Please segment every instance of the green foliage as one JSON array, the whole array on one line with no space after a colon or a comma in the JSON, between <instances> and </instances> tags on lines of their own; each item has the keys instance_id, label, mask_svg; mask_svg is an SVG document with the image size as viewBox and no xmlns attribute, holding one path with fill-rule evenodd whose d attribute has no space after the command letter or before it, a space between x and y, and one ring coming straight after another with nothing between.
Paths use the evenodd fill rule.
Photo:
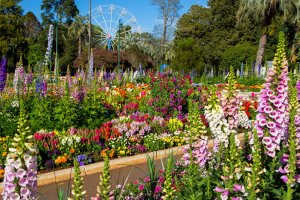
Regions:
<instances>
[{"instance_id":1,"label":"green foliage","mask_svg":"<svg viewBox=\"0 0 300 200\"><path fill-rule=\"evenodd\" d=\"M84 126L90 129L94 129L98 127L105 122L110 120L111 118L111 113L105 109L99 98L95 98L91 95L87 95L84 100L81 104L82 109L80 113L80 117L82 121L81 121Z\"/></svg>"},{"instance_id":2,"label":"green foliage","mask_svg":"<svg viewBox=\"0 0 300 200\"><path fill-rule=\"evenodd\" d=\"M197 41L193 38L189 37L189 38L177 40L174 48L175 54L174 58L172 61L172 68L178 71L184 70L182 71L188 72L192 69L191 68L195 69L197 71L203 71L204 62L198 62L201 61L199 57L202 55L201 47Z\"/></svg>"},{"instance_id":3,"label":"green foliage","mask_svg":"<svg viewBox=\"0 0 300 200\"><path fill-rule=\"evenodd\" d=\"M176 199L175 189L173 188L172 177L173 167L174 163L174 159L173 154L171 154L168 159L167 164L164 186L163 191L164 194L163 199L168 200Z\"/></svg>"},{"instance_id":4,"label":"green foliage","mask_svg":"<svg viewBox=\"0 0 300 200\"><path fill-rule=\"evenodd\" d=\"M103 171L101 176L100 174L100 182L98 187L97 188L97 193L98 191L97 197L104 200L109 200L110 188L110 174L109 169L110 171L109 164L109 159L107 155L104 160L104 166Z\"/></svg>"},{"instance_id":5,"label":"green foliage","mask_svg":"<svg viewBox=\"0 0 300 200\"><path fill-rule=\"evenodd\" d=\"M289 135L288 144L289 149L288 170L289 168L288 174L287 191L286 191L284 199L291 200L293 199L293 192L296 190L293 188L295 184L295 179L297 163L296 151L297 145L296 130L295 121L298 113L299 107L297 95L297 90L293 85L291 81L290 80L289 88L290 92L289 105L290 108L289 111L290 122L289 127L289 132L288 130Z\"/></svg>"},{"instance_id":6,"label":"green foliage","mask_svg":"<svg viewBox=\"0 0 300 200\"><path fill-rule=\"evenodd\" d=\"M31 126L34 132L38 131L42 129L47 130L53 130L55 127L54 123L50 123L54 120L53 111L53 104L54 102L52 98L50 97L45 98L43 97L35 97L33 100L32 104L33 104L30 114L30 119Z\"/></svg>"},{"instance_id":7,"label":"green foliage","mask_svg":"<svg viewBox=\"0 0 300 200\"><path fill-rule=\"evenodd\" d=\"M150 134L146 136L145 135L144 141L144 145L148 150L152 152L153 151L157 151L165 148L165 144L159 137L159 135L155 134Z\"/></svg>"},{"instance_id":8,"label":"green foliage","mask_svg":"<svg viewBox=\"0 0 300 200\"><path fill-rule=\"evenodd\" d=\"M59 101L58 101L54 109L54 114L55 128L58 130L66 129L71 127L73 126L77 127L79 122L77 121L78 113L78 103L74 100L67 96L65 96Z\"/></svg>"},{"instance_id":9,"label":"green foliage","mask_svg":"<svg viewBox=\"0 0 300 200\"><path fill-rule=\"evenodd\" d=\"M15 99L9 99L3 100L5 99L0 99L0 122L1 120L0 127L0 136L9 136L13 137L17 129L17 123L19 115L19 101Z\"/></svg>"},{"instance_id":10,"label":"green foliage","mask_svg":"<svg viewBox=\"0 0 300 200\"><path fill-rule=\"evenodd\" d=\"M74 184L72 186L72 193L71 191L73 198L71 199L76 200L84 200L86 195L86 191L83 191L83 178L81 177L81 173L78 161L75 158L74 161Z\"/></svg>"},{"instance_id":11,"label":"green foliage","mask_svg":"<svg viewBox=\"0 0 300 200\"><path fill-rule=\"evenodd\" d=\"M189 99L188 106L189 104L188 121L188 125L186 129L189 131L189 136L191 140L190 140L191 142L195 141L201 137L199 136L203 136L207 135L207 133L206 128L201 118L200 117L200 113L199 102Z\"/></svg>"},{"instance_id":12,"label":"green foliage","mask_svg":"<svg viewBox=\"0 0 300 200\"><path fill-rule=\"evenodd\" d=\"M58 14L62 20L64 22L69 25L70 25L75 16L79 13L79 11L76 5L74 0L63 0L59 1L53 0L43 0L43 2L41 6L41 8L43 11L42 13L43 25L49 25L49 24L54 22L56 13L58 13Z\"/></svg>"},{"instance_id":13,"label":"green foliage","mask_svg":"<svg viewBox=\"0 0 300 200\"><path fill-rule=\"evenodd\" d=\"M240 69L241 63L249 63L251 64L255 59L257 49L257 45L254 45L248 42L243 43L239 44L238 44L234 46L230 46L230 47L226 49L222 57L222 62L221 60L220 66L224 68L223 69L227 68L230 66L234 66L236 70L237 69Z\"/></svg>"},{"instance_id":14,"label":"green foliage","mask_svg":"<svg viewBox=\"0 0 300 200\"><path fill-rule=\"evenodd\" d=\"M9 62L8 66L10 67L14 65L13 61L23 52L23 54L26 50L27 44L24 35L24 27L22 13L22 9L19 5L20 0L8 0L4 1L1 1L0 6L0 25L1 23L0 30L1 33L0 38L0 54L6 55L10 62Z\"/></svg>"},{"instance_id":15,"label":"green foliage","mask_svg":"<svg viewBox=\"0 0 300 200\"><path fill-rule=\"evenodd\" d=\"M147 162L148 172L150 179L150 192L152 195L149 196L153 196L153 193L154 193L158 178L158 173L156 167L155 159L154 158L154 153L152 157L150 157L147 153L146 158L147 156Z\"/></svg>"},{"instance_id":16,"label":"green foliage","mask_svg":"<svg viewBox=\"0 0 300 200\"><path fill-rule=\"evenodd\" d=\"M182 184L178 193L178 199L187 200L200 200L213 199L212 196L212 188L211 177L209 176L203 176L203 175L199 170L198 165L194 164L190 164L187 168L185 174L182 179Z\"/></svg>"}]
</instances>

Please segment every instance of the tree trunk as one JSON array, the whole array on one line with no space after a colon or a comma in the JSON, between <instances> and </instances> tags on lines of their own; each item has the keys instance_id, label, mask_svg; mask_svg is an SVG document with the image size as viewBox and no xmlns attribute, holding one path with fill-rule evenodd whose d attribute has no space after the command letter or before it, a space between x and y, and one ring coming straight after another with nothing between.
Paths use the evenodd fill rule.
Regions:
<instances>
[{"instance_id":1,"label":"tree trunk","mask_svg":"<svg viewBox=\"0 0 300 200\"><path fill-rule=\"evenodd\" d=\"M264 33L263 33L260 39L259 43L259 47L257 53L256 61L255 66L255 74L258 75L259 66L261 66L263 57L265 52L265 49L267 41L267 35Z\"/></svg>"},{"instance_id":2,"label":"tree trunk","mask_svg":"<svg viewBox=\"0 0 300 200\"><path fill-rule=\"evenodd\" d=\"M82 46L82 40L80 35L79 38L79 42L78 46L79 44L78 49L78 56L82 55L81 54Z\"/></svg>"},{"instance_id":3,"label":"tree trunk","mask_svg":"<svg viewBox=\"0 0 300 200\"><path fill-rule=\"evenodd\" d=\"M165 44L166 40L167 30L167 22L168 20L166 16L164 17L163 28L163 33L162 44Z\"/></svg>"}]
</instances>

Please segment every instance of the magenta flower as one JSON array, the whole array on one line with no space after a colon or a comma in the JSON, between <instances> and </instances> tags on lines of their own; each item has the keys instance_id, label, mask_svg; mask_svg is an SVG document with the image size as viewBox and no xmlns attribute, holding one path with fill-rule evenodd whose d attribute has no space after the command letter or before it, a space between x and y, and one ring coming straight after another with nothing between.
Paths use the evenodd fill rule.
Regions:
<instances>
[{"instance_id":1,"label":"magenta flower","mask_svg":"<svg viewBox=\"0 0 300 200\"><path fill-rule=\"evenodd\" d=\"M159 185L158 184L155 188L154 193L156 194L161 192L162 191L162 187Z\"/></svg>"},{"instance_id":2,"label":"magenta flower","mask_svg":"<svg viewBox=\"0 0 300 200\"><path fill-rule=\"evenodd\" d=\"M244 193L245 191L245 189L243 185L238 184L234 184L234 186L233 190L236 192L240 192Z\"/></svg>"},{"instance_id":3,"label":"magenta flower","mask_svg":"<svg viewBox=\"0 0 300 200\"><path fill-rule=\"evenodd\" d=\"M272 143L272 139L269 137L264 137L262 141L263 143L263 144L267 145L271 145Z\"/></svg>"},{"instance_id":4,"label":"magenta flower","mask_svg":"<svg viewBox=\"0 0 300 200\"><path fill-rule=\"evenodd\" d=\"M138 189L141 191L143 191L145 187L145 185L143 184L141 184Z\"/></svg>"},{"instance_id":5,"label":"magenta flower","mask_svg":"<svg viewBox=\"0 0 300 200\"><path fill-rule=\"evenodd\" d=\"M148 176L144 178L144 182L146 183L151 181L150 176Z\"/></svg>"},{"instance_id":6,"label":"magenta flower","mask_svg":"<svg viewBox=\"0 0 300 200\"><path fill-rule=\"evenodd\" d=\"M214 191L220 193L222 193L226 190L219 187L215 187Z\"/></svg>"},{"instance_id":7,"label":"magenta flower","mask_svg":"<svg viewBox=\"0 0 300 200\"><path fill-rule=\"evenodd\" d=\"M288 181L288 177L285 175L284 175L279 178L285 183L289 182Z\"/></svg>"}]
</instances>

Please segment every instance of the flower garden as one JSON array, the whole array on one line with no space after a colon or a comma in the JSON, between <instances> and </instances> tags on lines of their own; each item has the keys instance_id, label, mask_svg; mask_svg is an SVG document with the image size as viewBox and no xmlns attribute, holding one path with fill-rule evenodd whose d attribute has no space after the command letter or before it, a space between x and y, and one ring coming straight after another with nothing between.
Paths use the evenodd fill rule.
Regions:
<instances>
[{"instance_id":1,"label":"flower garden","mask_svg":"<svg viewBox=\"0 0 300 200\"><path fill-rule=\"evenodd\" d=\"M13 77L6 74L6 60L2 59L0 67L1 88L0 127L0 181L3 181L3 199L36 199L37 175L43 172L72 166L75 168L72 192L68 194L70 199L86 199L83 183L83 179L80 175L80 166L105 160L105 164L94 199L261 199L295 199L299 198L299 128L299 82L294 74L288 75L288 63L286 59L283 33L281 33L272 68L268 72L259 94L253 93L241 96L232 67L229 74L227 84L194 86L190 77L169 73L160 74L150 73L144 77L137 77L133 72L121 75L117 73L96 72L91 74L80 69L73 78L68 74L55 82L48 74L33 74L30 69L25 70L21 59ZM176 160L170 155L163 169L156 169L153 158L148 157L148 174L135 182L114 188L110 188L109 160L141 153L156 151L186 144L185 152L181 159ZM212 150L208 149L208 142L211 138L215 142ZM244 133L244 141L240 141L236 136L240 133Z\"/></svg>"}]
</instances>

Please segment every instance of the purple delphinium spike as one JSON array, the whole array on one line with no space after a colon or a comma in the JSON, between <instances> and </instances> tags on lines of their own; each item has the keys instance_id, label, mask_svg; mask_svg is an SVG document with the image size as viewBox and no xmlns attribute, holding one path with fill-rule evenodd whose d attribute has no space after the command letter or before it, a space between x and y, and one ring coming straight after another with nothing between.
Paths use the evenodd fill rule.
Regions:
<instances>
[{"instance_id":1,"label":"purple delphinium spike","mask_svg":"<svg viewBox=\"0 0 300 200\"><path fill-rule=\"evenodd\" d=\"M6 69L7 65L6 67L7 63L7 59L3 56L0 64L0 91L1 93L4 89L6 84L7 72L7 67Z\"/></svg>"}]
</instances>

